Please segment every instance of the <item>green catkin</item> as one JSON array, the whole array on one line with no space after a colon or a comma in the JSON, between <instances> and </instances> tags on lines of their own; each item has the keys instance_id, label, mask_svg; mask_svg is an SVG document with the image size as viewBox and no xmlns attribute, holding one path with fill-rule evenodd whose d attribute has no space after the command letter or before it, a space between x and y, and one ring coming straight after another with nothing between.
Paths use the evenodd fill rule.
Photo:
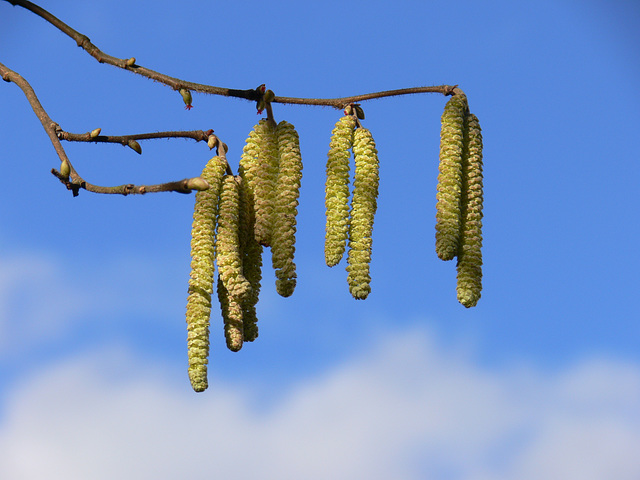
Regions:
<instances>
[{"instance_id":1,"label":"green catkin","mask_svg":"<svg viewBox=\"0 0 640 480\"><path fill-rule=\"evenodd\" d=\"M279 168L276 186L276 193L274 209L274 224L271 249L272 257L272 262L276 277L276 290L282 297L289 297L293 292L296 285L296 266L294 262L296 225L296 219L300 185L302 174L302 163L299 145L299 137L293 126L285 120L278 124L276 131L276 136L279 153Z\"/></svg>"},{"instance_id":2,"label":"green catkin","mask_svg":"<svg viewBox=\"0 0 640 480\"><path fill-rule=\"evenodd\" d=\"M437 192L436 219L436 254L443 260L451 260L457 255L460 240L462 177L462 160L464 136L464 119L468 108L466 96L462 94L455 94L446 104L441 120L442 125L441 129L440 158Z\"/></svg>"},{"instance_id":3,"label":"green catkin","mask_svg":"<svg viewBox=\"0 0 640 480\"><path fill-rule=\"evenodd\" d=\"M369 130L362 128L357 128L354 133L353 149L355 164L354 188L351 206L349 232L349 247L347 273L350 292L355 299L365 299L371 291L370 284L371 279L369 269L371 259L372 241L372 232L377 203L379 180L379 163L375 143Z\"/></svg>"},{"instance_id":4,"label":"green catkin","mask_svg":"<svg viewBox=\"0 0 640 480\"><path fill-rule=\"evenodd\" d=\"M254 199L255 221L255 238L261 245L270 246L274 218L275 186L278 173L278 162L279 158L275 132L275 125L264 118L254 128L247 139L240 162L245 171L245 177Z\"/></svg>"},{"instance_id":5,"label":"green catkin","mask_svg":"<svg viewBox=\"0 0 640 480\"><path fill-rule=\"evenodd\" d=\"M216 156L209 161L200 176L207 181L210 188L196 193L196 197L193 218L191 246L191 271L188 292L186 320L188 335L187 339L188 347L189 376L192 387L196 392L203 392L207 387L207 367L209 351L209 327L211 303L211 295L213 291L214 261L215 231L215 217L222 180L226 167L226 161L222 158Z\"/></svg>"},{"instance_id":6,"label":"green catkin","mask_svg":"<svg viewBox=\"0 0 640 480\"><path fill-rule=\"evenodd\" d=\"M340 262L345 252L349 226L349 170L350 150L353 145L353 138L356 121L352 115L346 115L339 119L332 132L327 160L325 192L326 222L325 239L325 261L328 266L333 267Z\"/></svg>"},{"instance_id":7,"label":"green catkin","mask_svg":"<svg viewBox=\"0 0 640 480\"><path fill-rule=\"evenodd\" d=\"M224 324L224 331L227 348L232 351L237 352L242 348L244 339L244 323L242 307L240 302L228 292L221 278L218 276L217 288L217 292Z\"/></svg>"},{"instance_id":8,"label":"green catkin","mask_svg":"<svg viewBox=\"0 0 640 480\"><path fill-rule=\"evenodd\" d=\"M221 300L222 313L225 324L225 336L230 349L237 352L242 346L242 313L241 304L247 296L251 290L251 286L243 274L239 235L240 222L239 217L239 187L233 175L226 175L223 180L218 207L217 226L215 250L219 279L219 285L222 284L228 300L226 309ZM220 286L218 292L220 296Z\"/></svg>"},{"instance_id":9,"label":"green catkin","mask_svg":"<svg viewBox=\"0 0 640 480\"><path fill-rule=\"evenodd\" d=\"M252 287L242 303L243 319L243 333L244 341L249 342L253 341L258 337L258 332L256 307L259 297L261 277L262 255L263 248L255 239L254 231L255 217L253 206L253 201L244 176L244 169L239 167L239 177L235 177L239 184L240 216L240 222L239 237L242 254L243 274Z\"/></svg>"},{"instance_id":10,"label":"green catkin","mask_svg":"<svg viewBox=\"0 0 640 480\"><path fill-rule=\"evenodd\" d=\"M466 119L466 128L463 171L463 196L462 229L461 242L458 253L457 274L457 297L459 302L467 308L475 306L481 297L482 283L482 237L483 179L482 134L478 119L475 115L471 114Z\"/></svg>"}]
</instances>

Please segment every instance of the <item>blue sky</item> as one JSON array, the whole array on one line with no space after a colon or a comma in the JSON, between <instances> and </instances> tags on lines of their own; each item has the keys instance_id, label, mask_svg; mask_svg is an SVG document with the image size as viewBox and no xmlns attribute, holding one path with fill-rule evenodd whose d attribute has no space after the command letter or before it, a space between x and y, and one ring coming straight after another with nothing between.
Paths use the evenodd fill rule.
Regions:
<instances>
[{"instance_id":1,"label":"blue sky","mask_svg":"<svg viewBox=\"0 0 640 480\"><path fill-rule=\"evenodd\" d=\"M438 260L433 247L440 116L447 99L435 94L376 100L362 104L382 161L380 194L373 239L372 293L365 302L350 298L343 264L332 269L324 266L324 170L331 129L341 113L329 108L274 105L275 118L293 123L299 132L304 165L297 239L298 286L291 299L276 295L272 273L266 268L259 307L260 337L237 354L226 350L219 317L213 316L209 391L193 394L186 375L185 309L193 195L161 194L127 198L83 193L76 199L48 172L60 163L39 122L15 84L0 84L2 158L5 171L0 219L0 478L171 478L208 473L244 478L370 478L497 480L553 478L632 479L640 478L640 326L637 310L640 227L637 204L640 170L637 142L640 104L640 6L630 1L456 2L215 2L43 2L39 4L86 36L105 52L176 77L229 88L253 88L263 82L278 95L329 98L418 85L460 84L482 125L485 149L484 290L478 306L467 310L455 301L455 264ZM210 128L229 146L229 160L235 169L247 135L259 118L250 102L194 94L194 109L185 112L181 97L169 88L97 62L51 25L25 10L0 1L0 61L29 80L50 116L68 131L80 133L100 127L105 135ZM103 185L159 183L198 175L211 154L205 145L186 140L143 141L143 156L115 145L64 144L74 166L89 182Z\"/></svg>"}]
</instances>

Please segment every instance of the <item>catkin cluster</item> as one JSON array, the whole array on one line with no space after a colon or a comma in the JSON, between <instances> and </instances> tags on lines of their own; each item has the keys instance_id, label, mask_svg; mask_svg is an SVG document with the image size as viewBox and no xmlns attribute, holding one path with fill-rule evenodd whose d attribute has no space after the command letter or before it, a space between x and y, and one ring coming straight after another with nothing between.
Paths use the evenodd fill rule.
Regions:
<instances>
[{"instance_id":1,"label":"catkin cluster","mask_svg":"<svg viewBox=\"0 0 640 480\"><path fill-rule=\"evenodd\" d=\"M327 159L325 193L326 221L325 244L325 259L328 266L335 266L340 262L348 245L347 279L351 295L356 299L366 299L371 290L369 267L371 260L373 223L377 205L379 178L379 164L376 146L370 131L362 127L356 128L356 118L351 115L345 115L336 124L333 130ZM350 149L353 153L355 168L353 190L349 207L350 192L349 188L350 174L349 169Z\"/></svg>"},{"instance_id":2,"label":"catkin cluster","mask_svg":"<svg viewBox=\"0 0 640 480\"><path fill-rule=\"evenodd\" d=\"M469 113L467 99L464 94L456 94L447 102L442 117L439 174L438 178L436 214L436 254L443 260L450 260L457 257L457 297L459 302L467 308L476 305L481 296L482 262L481 248L482 244L482 216L483 194L482 157L482 138L480 126L476 116Z\"/></svg>"},{"instance_id":3,"label":"catkin cluster","mask_svg":"<svg viewBox=\"0 0 640 480\"><path fill-rule=\"evenodd\" d=\"M264 119L257 124L247 138L236 176L232 175L223 152L208 162L199 178L189 179L188 188L198 189L193 216L191 251L192 256L187 305L189 377L194 391L201 392L207 388L207 368L209 349L209 331L215 269L218 273L216 290L221 309L227 348L238 352L245 342L252 342L258 335L256 308L262 280L262 248L270 246L277 293L285 297L291 296L296 286L295 243L297 211L302 170L298 133L286 120L277 124L271 119ZM436 254L443 260L457 259L457 299L466 307L475 306L480 298L482 286L482 209L483 203L482 136L478 118L469 112L466 96L456 92L445 106L442 122L436 213ZM372 247L372 234L379 187L379 165L377 149L370 131L359 125L365 114L358 105L349 107L335 125L330 142L326 168L325 201L326 212L325 261L331 268L341 261L347 251L347 281L351 295L356 299L366 299L371 290L370 266ZM350 169L351 153L355 165L352 190Z\"/></svg>"},{"instance_id":4,"label":"catkin cluster","mask_svg":"<svg viewBox=\"0 0 640 480\"><path fill-rule=\"evenodd\" d=\"M297 209L302 171L302 164L298 134L290 123L283 121L276 125L268 120L261 120L254 128L247 140L240 163L240 174L245 182L248 196L254 206L255 224L254 232L256 241L262 245L271 247L272 263L276 277L276 290L281 295L288 298L293 292L296 285L296 266L294 260Z\"/></svg>"},{"instance_id":5,"label":"catkin cluster","mask_svg":"<svg viewBox=\"0 0 640 480\"><path fill-rule=\"evenodd\" d=\"M215 266L218 273L216 290L221 309L227 346L231 351L240 351L244 342L256 340L258 333L256 309L260 289L263 246L270 246L278 293L286 297L293 293L296 283L296 267L294 262L296 219L302 168L298 136L293 126L284 121L277 125L262 119L254 128L246 142L237 176L225 173L228 167L225 157L214 157L206 166L201 176L209 188L196 194L192 235L192 268L187 305L189 374L193 390L200 392L207 388L207 365L209 349L209 327Z\"/></svg>"}]
</instances>

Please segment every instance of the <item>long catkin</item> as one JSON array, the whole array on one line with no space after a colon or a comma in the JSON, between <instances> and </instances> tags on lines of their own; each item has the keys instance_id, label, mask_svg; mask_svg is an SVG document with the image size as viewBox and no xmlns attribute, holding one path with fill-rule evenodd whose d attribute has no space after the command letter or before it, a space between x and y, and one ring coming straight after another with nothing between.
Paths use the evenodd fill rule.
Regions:
<instances>
[{"instance_id":1,"label":"long catkin","mask_svg":"<svg viewBox=\"0 0 640 480\"><path fill-rule=\"evenodd\" d=\"M274 125L263 118L254 128L247 139L240 162L245 174L245 178L254 200L255 220L255 238L262 246L270 246L274 220L275 188L278 172L279 155Z\"/></svg>"},{"instance_id":2,"label":"long catkin","mask_svg":"<svg viewBox=\"0 0 640 480\"><path fill-rule=\"evenodd\" d=\"M279 168L277 176L271 249L272 255L272 262L276 277L276 290L281 296L288 297L293 293L296 285L296 266L294 261L295 247L296 219L300 185L302 174L302 163L300 151L298 134L290 123L283 121L278 124L276 131L276 136L279 154Z\"/></svg>"},{"instance_id":3,"label":"long catkin","mask_svg":"<svg viewBox=\"0 0 640 480\"><path fill-rule=\"evenodd\" d=\"M379 163L375 143L369 130L362 128L355 129L353 148L355 167L353 196L351 202L350 222L349 227L349 247L347 271L350 292L355 299L366 299L371 290L370 267L372 247L372 235L374 216L377 209L377 201L379 182Z\"/></svg>"},{"instance_id":4,"label":"long catkin","mask_svg":"<svg viewBox=\"0 0 640 480\"><path fill-rule=\"evenodd\" d=\"M324 251L326 264L331 267L337 265L341 260L346 249L349 226L349 200L350 168L349 164L356 122L353 115L345 115L335 124L330 142L326 168L325 200L326 216L325 241Z\"/></svg>"},{"instance_id":5,"label":"long catkin","mask_svg":"<svg viewBox=\"0 0 640 480\"><path fill-rule=\"evenodd\" d=\"M460 242L461 220L462 166L462 159L464 144L464 119L468 109L466 95L458 94L452 96L446 105L441 120L442 125L441 132L439 172L437 189L436 220L436 254L443 260L451 260L456 256Z\"/></svg>"},{"instance_id":6,"label":"long catkin","mask_svg":"<svg viewBox=\"0 0 640 480\"><path fill-rule=\"evenodd\" d=\"M231 175L226 175L223 180L218 208L215 257L218 270L218 291L225 328L225 334L228 348L233 351L241 350L243 340L242 303L251 290L251 285L244 276L242 266L242 255L240 249L239 230L240 226L239 215L239 190L237 180Z\"/></svg>"},{"instance_id":7,"label":"long catkin","mask_svg":"<svg viewBox=\"0 0 640 480\"><path fill-rule=\"evenodd\" d=\"M466 117L466 128L463 171L463 204L461 236L461 241L458 253L457 272L457 297L460 303L468 308L476 305L481 296L482 284L482 239L483 177L482 134L478 119L475 115L471 114Z\"/></svg>"},{"instance_id":8,"label":"long catkin","mask_svg":"<svg viewBox=\"0 0 640 480\"><path fill-rule=\"evenodd\" d=\"M209 351L209 328L211 304L211 297L213 290L215 233L215 219L221 183L226 167L226 161L220 157L214 157L206 164L201 176L209 185L209 189L197 192L194 209L191 242L191 271L188 292L186 320L188 334L187 338L188 350L189 376L192 387L196 392L203 392L208 387L207 374L207 367Z\"/></svg>"},{"instance_id":9,"label":"long catkin","mask_svg":"<svg viewBox=\"0 0 640 480\"><path fill-rule=\"evenodd\" d=\"M242 262L243 274L252 287L245 297L242 303L243 331L243 341L252 342L258 337L258 331L256 306L258 302L261 285L262 271L261 273L263 247L256 241L254 233L255 217L252 196L249 191L247 183L244 177L244 169L240 167L239 174L236 178L239 185L239 208L240 218L239 239L242 256Z\"/></svg>"}]
</instances>

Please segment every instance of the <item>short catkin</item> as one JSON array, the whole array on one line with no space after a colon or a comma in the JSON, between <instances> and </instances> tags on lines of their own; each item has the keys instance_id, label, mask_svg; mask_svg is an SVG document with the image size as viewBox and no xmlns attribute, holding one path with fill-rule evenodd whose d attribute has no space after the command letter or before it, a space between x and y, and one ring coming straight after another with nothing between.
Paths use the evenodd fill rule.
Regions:
<instances>
[{"instance_id":1,"label":"short catkin","mask_svg":"<svg viewBox=\"0 0 640 480\"><path fill-rule=\"evenodd\" d=\"M276 290L282 297L289 297L293 292L296 285L296 266L294 261L295 247L296 219L300 185L302 174L302 163L300 151L298 134L290 123L283 121L278 124L276 131L276 136L279 154L279 169L276 184L276 192L274 208L274 219L271 244L272 262L276 277Z\"/></svg>"},{"instance_id":2,"label":"short catkin","mask_svg":"<svg viewBox=\"0 0 640 480\"><path fill-rule=\"evenodd\" d=\"M207 387L207 368L209 349L209 327L211 303L211 297L213 290L215 231L215 218L222 179L226 168L226 162L223 158L216 156L209 161L200 176L209 183L209 189L197 192L193 217L191 244L191 270L188 293L186 318L188 334L187 342L188 346L189 377L193 389L197 392L203 392Z\"/></svg>"},{"instance_id":3,"label":"short catkin","mask_svg":"<svg viewBox=\"0 0 640 480\"><path fill-rule=\"evenodd\" d=\"M355 299L365 299L371 291L370 284L371 279L369 269L372 247L372 233L375 213L377 209L377 201L379 182L379 163L375 143L369 130L364 128L357 128L354 133L353 149L355 164L354 187L351 205L349 232L349 247L347 273L350 292Z\"/></svg>"},{"instance_id":4,"label":"short catkin","mask_svg":"<svg viewBox=\"0 0 640 480\"><path fill-rule=\"evenodd\" d=\"M462 162L464 135L464 119L468 108L466 96L462 94L455 94L446 104L441 120L440 160L437 190L436 221L436 254L443 260L451 260L456 256L460 241L462 178Z\"/></svg>"},{"instance_id":5,"label":"short catkin","mask_svg":"<svg viewBox=\"0 0 640 480\"><path fill-rule=\"evenodd\" d=\"M223 180L218 207L215 258L219 276L218 289L218 294L221 295L221 284L227 299L226 309L221 299L222 313L225 325L225 335L229 349L236 351L242 347L243 333L241 304L251 290L251 285L244 276L242 266L242 255L240 250L239 231L240 226L239 215L239 190L237 180L231 175L226 175Z\"/></svg>"},{"instance_id":6,"label":"short catkin","mask_svg":"<svg viewBox=\"0 0 640 480\"><path fill-rule=\"evenodd\" d=\"M264 118L254 128L247 139L240 162L245 172L245 177L254 199L255 219L255 239L262 245L270 247L274 216L275 186L277 180L279 156L275 131L275 125Z\"/></svg>"},{"instance_id":7,"label":"short catkin","mask_svg":"<svg viewBox=\"0 0 640 480\"><path fill-rule=\"evenodd\" d=\"M345 252L349 226L349 198L350 194L349 185L349 170L350 150L353 146L353 138L356 121L353 115L345 115L335 124L330 142L326 168L325 200L326 216L325 243L324 251L326 264L331 267L337 265L341 260Z\"/></svg>"},{"instance_id":8,"label":"short catkin","mask_svg":"<svg viewBox=\"0 0 640 480\"><path fill-rule=\"evenodd\" d=\"M466 128L463 171L463 201L461 242L458 253L457 274L457 297L459 302L467 308L475 306L480 298L482 287L482 239L483 177L482 134L478 119L475 115L471 114L466 117Z\"/></svg>"}]
</instances>

